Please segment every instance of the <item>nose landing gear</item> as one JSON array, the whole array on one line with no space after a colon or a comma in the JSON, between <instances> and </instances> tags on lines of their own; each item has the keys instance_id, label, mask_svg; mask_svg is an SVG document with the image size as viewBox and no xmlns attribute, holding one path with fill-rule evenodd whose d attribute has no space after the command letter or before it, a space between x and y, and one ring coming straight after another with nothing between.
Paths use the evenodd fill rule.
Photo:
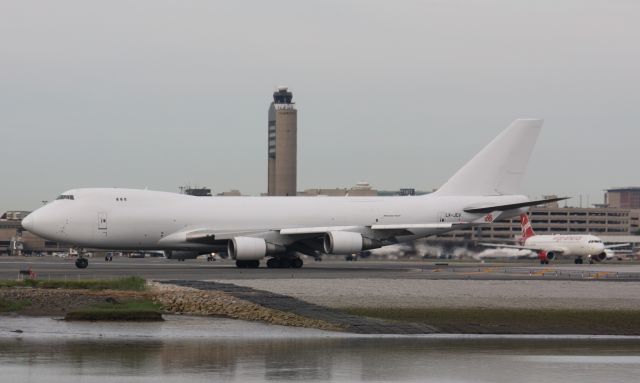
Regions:
<instances>
[{"instance_id":1,"label":"nose landing gear","mask_svg":"<svg viewBox=\"0 0 640 383\"><path fill-rule=\"evenodd\" d=\"M80 269L84 269L87 268L89 263L87 259L79 255L75 262L75 266Z\"/></svg>"}]
</instances>

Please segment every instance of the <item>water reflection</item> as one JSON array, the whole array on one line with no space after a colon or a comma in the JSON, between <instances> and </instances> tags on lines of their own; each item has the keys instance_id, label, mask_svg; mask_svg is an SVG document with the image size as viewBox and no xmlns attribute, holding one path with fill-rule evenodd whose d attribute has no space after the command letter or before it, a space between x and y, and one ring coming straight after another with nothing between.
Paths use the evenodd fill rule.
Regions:
<instances>
[{"instance_id":1,"label":"water reflection","mask_svg":"<svg viewBox=\"0 0 640 383\"><path fill-rule=\"evenodd\" d=\"M640 341L548 340L453 340L417 339L368 339L346 338L308 339L248 339L167 340L54 340L0 339L0 366L4 379L10 378L14 381L36 381L59 382L72 380L99 381L106 377L124 381L148 380L159 381L172 381L179 377L196 381L213 380L244 381L270 380L275 381L461 381L524 382L557 381L569 382L633 380L640 374Z\"/></svg>"}]
</instances>

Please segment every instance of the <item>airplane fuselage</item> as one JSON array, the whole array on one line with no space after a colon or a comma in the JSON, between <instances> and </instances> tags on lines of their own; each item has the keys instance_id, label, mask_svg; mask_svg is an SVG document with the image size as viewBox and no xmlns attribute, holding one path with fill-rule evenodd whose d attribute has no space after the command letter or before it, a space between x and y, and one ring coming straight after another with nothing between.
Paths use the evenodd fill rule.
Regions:
<instances>
[{"instance_id":1,"label":"airplane fuselage","mask_svg":"<svg viewBox=\"0 0 640 383\"><path fill-rule=\"evenodd\" d=\"M467 196L363 197L197 197L173 193L143 190L111 188L70 190L30 215L24 222L25 227L38 228L33 232L45 238L82 247L109 249L155 249L159 250L216 249L214 245L172 243L170 234L204 227L221 232L227 231L267 232L284 228L323 227L346 227L346 231L361 231L373 225L416 224L427 222L443 223L470 222L480 218L484 215L463 212L463 208L477 204L507 204L527 201L528 197L519 195L479 197ZM406 241L451 230L439 228L413 230L413 235L396 236L387 244ZM515 209L501 212L500 219L519 215L525 209Z\"/></svg>"},{"instance_id":2,"label":"airplane fuselage","mask_svg":"<svg viewBox=\"0 0 640 383\"><path fill-rule=\"evenodd\" d=\"M605 247L603 243L598 237L593 235L536 235L526 239L524 246L528 247L545 249L546 252L561 252L563 256L588 257L604 253Z\"/></svg>"}]
</instances>

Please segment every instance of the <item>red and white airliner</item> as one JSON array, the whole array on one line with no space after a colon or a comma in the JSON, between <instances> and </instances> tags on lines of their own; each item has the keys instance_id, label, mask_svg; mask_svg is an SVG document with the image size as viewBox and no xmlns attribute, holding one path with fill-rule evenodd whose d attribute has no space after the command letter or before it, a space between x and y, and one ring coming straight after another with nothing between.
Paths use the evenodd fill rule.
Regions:
<instances>
[{"instance_id":1,"label":"red and white airliner","mask_svg":"<svg viewBox=\"0 0 640 383\"><path fill-rule=\"evenodd\" d=\"M601 239L593 235L561 235L557 234L549 235L536 235L532 227L527 214L523 212L520 217L522 232L522 236L520 240L520 245L514 245L487 243L479 243L483 246L498 248L510 248L524 250L529 250L537 253L541 264L546 264L560 256L575 256L575 264L582 264L585 258L589 263L600 262L608 258L606 251L611 248L627 246L629 244L620 244L605 246Z\"/></svg>"}]
</instances>

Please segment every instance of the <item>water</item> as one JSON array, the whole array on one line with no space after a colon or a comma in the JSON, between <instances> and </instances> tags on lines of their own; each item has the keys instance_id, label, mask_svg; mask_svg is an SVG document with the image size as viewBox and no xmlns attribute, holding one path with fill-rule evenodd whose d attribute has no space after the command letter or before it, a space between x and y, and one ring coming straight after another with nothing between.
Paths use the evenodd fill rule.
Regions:
<instances>
[{"instance_id":1,"label":"water","mask_svg":"<svg viewBox=\"0 0 640 383\"><path fill-rule=\"evenodd\" d=\"M171 317L163 324L107 324L85 323L72 324L48 319L1 318L0 323L0 382L163 382L186 381L194 382L215 381L409 381L432 382L625 382L637 381L640 371L640 339L547 338L543 339L520 338L516 339L460 337L439 338L427 337L364 337L301 329L295 329L222 319ZM23 333L11 333L17 328L23 329Z\"/></svg>"}]
</instances>

